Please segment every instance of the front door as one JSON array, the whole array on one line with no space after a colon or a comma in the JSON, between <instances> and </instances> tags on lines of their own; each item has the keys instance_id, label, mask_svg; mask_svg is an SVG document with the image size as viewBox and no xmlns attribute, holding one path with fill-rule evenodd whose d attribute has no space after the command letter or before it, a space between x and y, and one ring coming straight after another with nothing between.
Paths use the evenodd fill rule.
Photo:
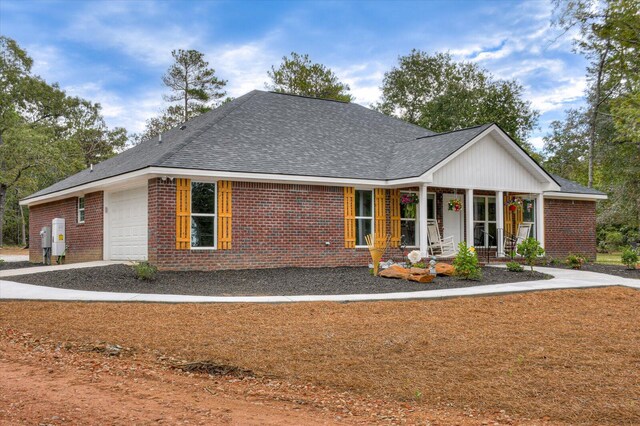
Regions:
<instances>
[{"instance_id":1,"label":"front door","mask_svg":"<svg viewBox=\"0 0 640 426\"><path fill-rule=\"evenodd\" d=\"M463 219L464 209L457 212L453 210L449 210L448 205L450 200L457 198L462 201L462 197L451 194L443 194L443 210L442 214L443 222L443 237L453 236L456 247L463 239Z\"/></svg>"}]
</instances>

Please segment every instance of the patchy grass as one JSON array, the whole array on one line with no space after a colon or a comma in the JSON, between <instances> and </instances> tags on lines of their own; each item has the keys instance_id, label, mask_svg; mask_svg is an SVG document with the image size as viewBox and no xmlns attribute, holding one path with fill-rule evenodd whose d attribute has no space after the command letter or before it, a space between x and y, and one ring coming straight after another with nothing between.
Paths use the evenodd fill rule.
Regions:
<instances>
[{"instance_id":1,"label":"patchy grass","mask_svg":"<svg viewBox=\"0 0 640 426\"><path fill-rule=\"evenodd\" d=\"M611 253L597 253L596 258L596 263L603 264L609 264L620 265L622 264L621 257L621 252L615 252Z\"/></svg>"},{"instance_id":2,"label":"patchy grass","mask_svg":"<svg viewBox=\"0 0 640 426\"><path fill-rule=\"evenodd\" d=\"M140 355L156 356L165 355L192 362L203 361L250 370L255 374L326 386L339 390L403 401L412 401L429 406L469 407L489 412L501 410L528 418L545 418L577 424L638 424L640 420L640 293L627 287L530 293L495 297L453 299L437 301L387 302L346 304L314 303L273 305L60 303L50 302L8 302L0 304L0 326L65 342L80 343L106 341L132 348Z\"/></svg>"},{"instance_id":3,"label":"patchy grass","mask_svg":"<svg viewBox=\"0 0 640 426\"><path fill-rule=\"evenodd\" d=\"M20 246L5 245L0 247L0 255L29 255L29 250L24 248Z\"/></svg>"}]
</instances>

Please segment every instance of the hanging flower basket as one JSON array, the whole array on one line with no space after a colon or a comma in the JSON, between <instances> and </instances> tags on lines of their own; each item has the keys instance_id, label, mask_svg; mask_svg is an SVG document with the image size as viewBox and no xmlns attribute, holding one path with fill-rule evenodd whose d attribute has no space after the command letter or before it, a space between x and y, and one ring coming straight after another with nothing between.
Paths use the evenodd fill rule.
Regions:
<instances>
[{"instance_id":1,"label":"hanging flower basket","mask_svg":"<svg viewBox=\"0 0 640 426\"><path fill-rule=\"evenodd\" d=\"M460 199L454 198L455 199L451 199L448 203L448 210L458 212L462 209L462 203Z\"/></svg>"},{"instance_id":2,"label":"hanging flower basket","mask_svg":"<svg viewBox=\"0 0 640 426\"><path fill-rule=\"evenodd\" d=\"M508 210L512 212L516 211L518 208L522 208L523 206L523 199L519 197L516 197L512 199L507 203Z\"/></svg>"},{"instance_id":3,"label":"hanging flower basket","mask_svg":"<svg viewBox=\"0 0 640 426\"><path fill-rule=\"evenodd\" d=\"M404 208L406 218L416 218L416 206L419 200L418 194L413 193L406 193L401 195L400 203Z\"/></svg>"}]
</instances>

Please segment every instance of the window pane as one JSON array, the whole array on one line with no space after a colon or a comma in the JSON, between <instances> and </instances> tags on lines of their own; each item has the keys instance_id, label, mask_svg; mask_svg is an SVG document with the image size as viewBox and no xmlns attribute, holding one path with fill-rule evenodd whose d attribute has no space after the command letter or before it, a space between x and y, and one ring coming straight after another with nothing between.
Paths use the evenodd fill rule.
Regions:
<instances>
[{"instance_id":1,"label":"window pane","mask_svg":"<svg viewBox=\"0 0 640 426\"><path fill-rule=\"evenodd\" d=\"M492 247L497 245L497 234L496 223L494 222L492 223L488 223L488 230L489 234L488 239L488 245Z\"/></svg>"},{"instance_id":2,"label":"window pane","mask_svg":"<svg viewBox=\"0 0 640 426\"><path fill-rule=\"evenodd\" d=\"M523 205L523 222L530 222L535 224L535 199L525 199ZM531 230L530 236L537 239L537 227L534 225Z\"/></svg>"},{"instance_id":3,"label":"window pane","mask_svg":"<svg viewBox=\"0 0 640 426\"><path fill-rule=\"evenodd\" d=\"M480 221L484 221L486 216L485 213L485 198L483 197L474 197L474 220Z\"/></svg>"},{"instance_id":4,"label":"window pane","mask_svg":"<svg viewBox=\"0 0 640 426\"><path fill-rule=\"evenodd\" d=\"M214 247L214 225L215 217L206 217L192 216L191 221L191 247Z\"/></svg>"},{"instance_id":5,"label":"window pane","mask_svg":"<svg viewBox=\"0 0 640 426\"><path fill-rule=\"evenodd\" d=\"M475 223L474 226L474 246L483 247L485 244L484 235L484 223Z\"/></svg>"},{"instance_id":6,"label":"window pane","mask_svg":"<svg viewBox=\"0 0 640 426\"><path fill-rule=\"evenodd\" d=\"M430 220L435 220L435 194L428 194L427 211L427 219Z\"/></svg>"},{"instance_id":7,"label":"window pane","mask_svg":"<svg viewBox=\"0 0 640 426\"><path fill-rule=\"evenodd\" d=\"M372 233L372 219L356 219L356 245L366 246L365 236Z\"/></svg>"},{"instance_id":8,"label":"window pane","mask_svg":"<svg viewBox=\"0 0 640 426\"><path fill-rule=\"evenodd\" d=\"M418 195L411 192L400 192L400 217L404 219L415 219L418 215L418 204L402 204L402 195L407 196L412 195Z\"/></svg>"},{"instance_id":9,"label":"window pane","mask_svg":"<svg viewBox=\"0 0 640 426\"><path fill-rule=\"evenodd\" d=\"M404 220L401 223L401 228L402 242L409 246L416 246L416 221Z\"/></svg>"},{"instance_id":10,"label":"window pane","mask_svg":"<svg viewBox=\"0 0 640 426\"><path fill-rule=\"evenodd\" d=\"M85 213L84 209L79 211L79 222L84 222L85 220Z\"/></svg>"},{"instance_id":11,"label":"window pane","mask_svg":"<svg viewBox=\"0 0 640 426\"><path fill-rule=\"evenodd\" d=\"M535 208L535 200L524 200L523 207L523 220L526 222L534 222Z\"/></svg>"},{"instance_id":12,"label":"window pane","mask_svg":"<svg viewBox=\"0 0 640 426\"><path fill-rule=\"evenodd\" d=\"M192 208L192 213L216 214L215 184L209 183L193 182L191 190Z\"/></svg>"},{"instance_id":13,"label":"window pane","mask_svg":"<svg viewBox=\"0 0 640 426\"><path fill-rule=\"evenodd\" d=\"M84 197L80 197L78 200L78 205L79 209L84 209L85 205L85 199Z\"/></svg>"},{"instance_id":14,"label":"window pane","mask_svg":"<svg viewBox=\"0 0 640 426\"><path fill-rule=\"evenodd\" d=\"M491 221L495 221L496 219L496 202L495 198L489 198L488 201L488 220Z\"/></svg>"},{"instance_id":15,"label":"window pane","mask_svg":"<svg viewBox=\"0 0 640 426\"><path fill-rule=\"evenodd\" d=\"M355 196L356 208L356 216L373 217L372 204L373 196L373 192L368 190L356 190Z\"/></svg>"}]
</instances>

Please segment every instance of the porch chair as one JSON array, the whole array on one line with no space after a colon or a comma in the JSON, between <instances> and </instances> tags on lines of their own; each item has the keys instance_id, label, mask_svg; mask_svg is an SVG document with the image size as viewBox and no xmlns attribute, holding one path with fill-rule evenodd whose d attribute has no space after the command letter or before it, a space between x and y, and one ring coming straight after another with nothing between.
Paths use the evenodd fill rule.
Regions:
<instances>
[{"instance_id":1,"label":"porch chair","mask_svg":"<svg viewBox=\"0 0 640 426\"><path fill-rule=\"evenodd\" d=\"M517 248L517 246L529 237L533 224L532 222L523 222L519 224L517 234L514 236L505 236L504 246L505 250L508 246L514 252Z\"/></svg>"},{"instance_id":2,"label":"porch chair","mask_svg":"<svg viewBox=\"0 0 640 426\"><path fill-rule=\"evenodd\" d=\"M454 237L452 236L441 238L438 226L436 223L427 223L428 239L428 247L431 255L434 255L440 258L448 258L455 257L457 253L457 248L455 244Z\"/></svg>"}]
</instances>

